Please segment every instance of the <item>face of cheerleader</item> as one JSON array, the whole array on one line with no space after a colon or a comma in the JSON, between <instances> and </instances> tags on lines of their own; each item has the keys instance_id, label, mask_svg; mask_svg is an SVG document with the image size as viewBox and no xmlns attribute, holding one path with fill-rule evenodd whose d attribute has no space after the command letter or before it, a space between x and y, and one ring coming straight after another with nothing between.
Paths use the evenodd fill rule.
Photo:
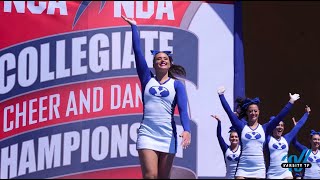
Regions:
<instances>
[{"instance_id":1,"label":"face of cheerleader","mask_svg":"<svg viewBox=\"0 0 320 180\"><path fill-rule=\"evenodd\" d=\"M237 145L239 143L239 139L238 134L237 132L231 132L230 135L229 140L232 145Z\"/></svg>"},{"instance_id":2,"label":"face of cheerleader","mask_svg":"<svg viewBox=\"0 0 320 180\"><path fill-rule=\"evenodd\" d=\"M284 129L284 124L281 120L280 122L273 131L273 136L276 138L280 138L282 136Z\"/></svg>"},{"instance_id":3,"label":"face of cheerleader","mask_svg":"<svg viewBox=\"0 0 320 180\"><path fill-rule=\"evenodd\" d=\"M320 145L320 135L316 134L314 135L313 135L310 142L311 144L312 149L314 150L319 149Z\"/></svg>"},{"instance_id":4,"label":"face of cheerleader","mask_svg":"<svg viewBox=\"0 0 320 180\"><path fill-rule=\"evenodd\" d=\"M155 58L154 59L153 66L156 72L160 72L165 73L168 71L171 66L171 63L168 55L165 53L159 52L161 53L156 54Z\"/></svg>"},{"instance_id":5,"label":"face of cheerleader","mask_svg":"<svg viewBox=\"0 0 320 180\"><path fill-rule=\"evenodd\" d=\"M253 104L249 106L247 110L248 123L256 123L254 122L258 121L259 113L260 113L258 105L254 104Z\"/></svg>"}]
</instances>

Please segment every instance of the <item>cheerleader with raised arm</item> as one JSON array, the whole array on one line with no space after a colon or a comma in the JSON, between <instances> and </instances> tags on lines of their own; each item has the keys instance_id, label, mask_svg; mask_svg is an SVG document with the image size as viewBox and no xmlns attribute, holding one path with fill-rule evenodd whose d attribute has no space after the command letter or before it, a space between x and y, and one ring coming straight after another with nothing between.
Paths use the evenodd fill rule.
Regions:
<instances>
[{"instance_id":1,"label":"cheerleader with raised arm","mask_svg":"<svg viewBox=\"0 0 320 180\"><path fill-rule=\"evenodd\" d=\"M220 147L224 155L224 157L226 168L226 174L225 178L230 179L234 179L237 165L241 151L241 149L239 143L239 138L238 134L234 128L232 127L230 127L229 133L230 133L229 137L230 145L226 144L221 134L221 122L219 117L215 115L211 115L212 117L216 119L218 123L217 128L217 136Z\"/></svg>"},{"instance_id":2,"label":"cheerleader with raised arm","mask_svg":"<svg viewBox=\"0 0 320 180\"><path fill-rule=\"evenodd\" d=\"M299 131L305 123L307 120L311 110L307 105L305 109L305 113L294 128L288 133L282 136L282 135L284 131L284 122L280 121L277 127L273 130L272 134L267 136L266 146L269 156L269 164L267 168L267 178L270 179L293 179L292 172L287 168L282 168L281 165L283 163L288 163L286 158L284 162L282 157L286 157L288 155L289 149L290 144Z\"/></svg>"}]
</instances>

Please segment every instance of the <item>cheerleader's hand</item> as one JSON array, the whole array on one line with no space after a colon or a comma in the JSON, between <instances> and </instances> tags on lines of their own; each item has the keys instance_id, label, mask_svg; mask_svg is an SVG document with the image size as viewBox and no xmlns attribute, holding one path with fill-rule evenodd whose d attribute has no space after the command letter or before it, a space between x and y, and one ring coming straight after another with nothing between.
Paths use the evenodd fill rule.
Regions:
<instances>
[{"instance_id":1,"label":"cheerleader's hand","mask_svg":"<svg viewBox=\"0 0 320 180\"><path fill-rule=\"evenodd\" d=\"M293 104L294 104L294 102L300 98L300 95L298 94L293 94L293 96L290 92L289 94L290 98L289 102Z\"/></svg>"},{"instance_id":2,"label":"cheerleader's hand","mask_svg":"<svg viewBox=\"0 0 320 180\"><path fill-rule=\"evenodd\" d=\"M220 118L216 115L212 115L210 116L214 118L218 121L220 121Z\"/></svg>"},{"instance_id":3,"label":"cheerleader's hand","mask_svg":"<svg viewBox=\"0 0 320 180\"><path fill-rule=\"evenodd\" d=\"M219 95L220 95L224 94L225 90L225 88L226 87L222 86L220 87L219 87L217 91Z\"/></svg>"},{"instance_id":4,"label":"cheerleader's hand","mask_svg":"<svg viewBox=\"0 0 320 180\"><path fill-rule=\"evenodd\" d=\"M134 19L130 19L123 15L121 17L131 25L136 25L137 24L135 20Z\"/></svg>"},{"instance_id":5,"label":"cheerleader's hand","mask_svg":"<svg viewBox=\"0 0 320 180\"><path fill-rule=\"evenodd\" d=\"M305 110L309 115L311 111L311 110L309 106L307 104Z\"/></svg>"},{"instance_id":6,"label":"cheerleader's hand","mask_svg":"<svg viewBox=\"0 0 320 180\"><path fill-rule=\"evenodd\" d=\"M190 145L191 141L191 133L188 131L183 131L180 136L181 138L182 136L182 140L181 144L183 148L184 149L185 149Z\"/></svg>"}]
</instances>

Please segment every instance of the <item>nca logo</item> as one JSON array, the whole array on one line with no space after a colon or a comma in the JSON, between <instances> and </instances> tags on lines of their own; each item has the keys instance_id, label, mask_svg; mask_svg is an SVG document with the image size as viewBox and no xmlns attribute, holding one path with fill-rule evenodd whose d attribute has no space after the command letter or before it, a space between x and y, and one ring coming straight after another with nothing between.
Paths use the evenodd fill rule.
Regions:
<instances>
[{"instance_id":1,"label":"nca logo","mask_svg":"<svg viewBox=\"0 0 320 180\"><path fill-rule=\"evenodd\" d=\"M149 89L149 93L153 95L154 96L161 97L165 97L169 96L169 92L168 89L162 86L154 86Z\"/></svg>"},{"instance_id":2,"label":"nca logo","mask_svg":"<svg viewBox=\"0 0 320 180\"><path fill-rule=\"evenodd\" d=\"M113 1L114 5L114 17L121 17L123 11L128 18L148 19L155 15L155 19L162 20L165 16L169 20L175 20L173 5L172 1L158 1L156 5L154 1ZM25 13L27 8L32 14L41 14L45 13L49 15L68 15L67 5L67 1L36 1L4 1L4 12L11 13L15 7L17 13ZM74 28L81 16L87 8L92 1L81 1L78 8L73 21L72 28ZM104 8L107 2L102 0L100 3L99 15Z\"/></svg>"},{"instance_id":3,"label":"nca logo","mask_svg":"<svg viewBox=\"0 0 320 180\"><path fill-rule=\"evenodd\" d=\"M174 12L173 7L172 1L158 1L156 5L154 1L126 1L114 1L114 17L121 17L123 11L128 18L149 19L155 14L155 19L162 20L164 17L165 14L167 18L169 20L175 20ZM92 1L82 1L77 11L74 19L73 26L74 27L81 16L86 9ZM106 4L106 2L105 1L101 1L99 13L102 11Z\"/></svg>"},{"instance_id":4,"label":"nca logo","mask_svg":"<svg viewBox=\"0 0 320 180\"><path fill-rule=\"evenodd\" d=\"M4 1L4 12L6 12L10 13L13 11L13 7L15 7L17 13L25 13L26 9L27 9L33 14L42 14L46 9L46 14L50 15L54 15L56 11L56 13L62 15L68 15L67 7L66 3L68 2L64 1L47 1L49 2L41 1L38 2L34 1L26 1L28 2L22 1Z\"/></svg>"}]
</instances>

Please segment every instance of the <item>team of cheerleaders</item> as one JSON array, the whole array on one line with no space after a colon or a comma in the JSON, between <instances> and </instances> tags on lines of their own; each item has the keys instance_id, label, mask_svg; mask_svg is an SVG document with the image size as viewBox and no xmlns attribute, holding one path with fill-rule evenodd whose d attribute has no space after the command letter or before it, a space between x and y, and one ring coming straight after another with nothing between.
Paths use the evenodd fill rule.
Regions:
<instances>
[{"instance_id":1,"label":"team of cheerleaders","mask_svg":"<svg viewBox=\"0 0 320 180\"><path fill-rule=\"evenodd\" d=\"M258 97L253 99L247 98L240 98L236 99L236 112L233 112L224 96L225 88L220 86L218 93L221 103L231 122L230 133L229 137L230 145L227 145L221 135L221 119L216 115L211 116L217 120L217 137L221 148L223 152L226 165L226 178L231 179L261 178L276 179L291 179L295 178L312 179L320 179L320 153L319 149L320 143L320 133L313 130L310 131L310 148L303 145L298 142L296 136L307 120L311 110L306 104L305 112L298 122L293 118L292 119L295 126L286 134L283 134L285 125L283 120L292 108L294 102L300 98L299 94L289 94L290 100L280 112L278 115L270 117L269 123L259 124L259 115L260 111L259 107L260 101ZM282 167L282 163L288 163L288 155L289 147L292 142L294 146L302 155L301 163L306 158L306 162L311 164L311 168L286 168ZM269 162L266 164L265 158L269 158ZM289 167L297 167L292 165Z\"/></svg>"},{"instance_id":2,"label":"team of cheerleaders","mask_svg":"<svg viewBox=\"0 0 320 180\"><path fill-rule=\"evenodd\" d=\"M283 136L284 128L284 118L292 108L295 101L300 98L299 94L290 94L290 100L279 113L279 114L270 118L270 121L264 124L259 124L259 106L260 102L259 98L249 99L237 100L238 107L236 113L232 111L224 96L225 88L221 86L218 90L220 101L230 120L232 125L230 129L230 145L226 144L221 135L221 123L218 116L212 116L218 120L217 134L220 145L225 157L225 161L227 169L226 178L236 178L240 179L249 178L293 178L292 172L287 168L282 168L281 164L287 161L288 150L291 141L302 154L308 149L306 157L308 163L311 163L311 168L306 168L302 175L304 179L311 178L315 178L320 179L320 154L319 150L320 136L319 132L311 131L310 138L311 149L300 144L295 137L307 120L311 110L307 105L306 112L302 117L295 125L293 129L288 133ZM179 110L181 123L184 129L180 136L182 139L181 144L183 148L187 148L191 142L191 134L187 109L187 98L184 85L176 76L185 76L185 72L184 67L174 64L170 52L162 51L153 51L154 58L153 63L155 74L151 73L142 52L140 48L140 39L136 21L132 19L122 16L125 21L131 26L133 47L138 76L143 90L144 112L143 119L137 133L137 148L139 155L143 178L160 178L165 179L169 178L176 151L177 141L175 137L172 118L174 111L173 107L178 106ZM266 166L265 162L264 150L266 150L270 160ZM162 88L167 89L166 93L161 95Z\"/></svg>"}]
</instances>

